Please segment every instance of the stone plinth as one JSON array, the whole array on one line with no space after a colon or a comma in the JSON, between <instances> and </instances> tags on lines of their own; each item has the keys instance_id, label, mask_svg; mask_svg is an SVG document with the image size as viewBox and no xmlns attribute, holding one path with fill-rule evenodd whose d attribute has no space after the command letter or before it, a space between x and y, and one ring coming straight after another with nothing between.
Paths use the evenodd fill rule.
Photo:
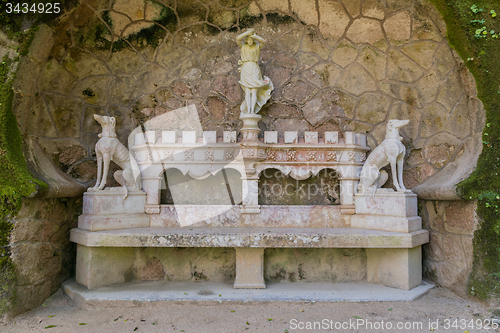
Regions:
<instances>
[{"instance_id":1,"label":"stone plinth","mask_svg":"<svg viewBox=\"0 0 500 333\"><path fill-rule=\"evenodd\" d=\"M371 193L355 194L355 214L351 218L350 225L354 228L358 228L410 233L422 229L422 224L421 219L417 214L417 196L413 193L404 193L386 189L378 189L374 198Z\"/></svg>"},{"instance_id":2,"label":"stone plinth","mask_svg":"<svg viewBox=\"0 0 500 333\"><path fill-rule=\"evenodd\" d=\"M145 213L146 193L139 191L129 191L126 199L124 189L119 188L116 190L103 190L91 192L85 192L83 200L83 213L78 220L78 228L91 231L134 228L145 227L149 227L149 216Z\"/></svg>"},{"instance_id":3,"label":"stone plinth","mask_svg":"<svg viewBox=\"0 0 500 333\"><path fill-rule=\"evenodd\" d=\"M236 252L236 276L234 284L234 288L239 289L265 289L266 285L264 279L264 248L235 248Z\"/></svg>"}]
</instances>

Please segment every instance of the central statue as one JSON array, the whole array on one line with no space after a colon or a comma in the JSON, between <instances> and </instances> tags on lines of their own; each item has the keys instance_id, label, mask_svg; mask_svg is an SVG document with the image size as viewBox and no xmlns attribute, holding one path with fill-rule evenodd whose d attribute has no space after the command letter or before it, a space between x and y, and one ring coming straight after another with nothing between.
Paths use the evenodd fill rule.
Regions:
<instances>
[{"instance_id":1,"label":"central statue","mask_svg":"<svg viewBox=\"0 0 500 333\"><path fill-rule=\"evenodd\" d=\"M270 98L271 93L274 88L270 79L266 76L262 76L258 61L260 57L260 52L265 44L265 40L254 33L254 29L249 29L237 37L237 43L241 50L241 60L237 63L240 65L239 70L241 74L239 82L245 92L245 100L241 105L241 114L257 114L261 108Z\"/></svg>"}]
</instances>

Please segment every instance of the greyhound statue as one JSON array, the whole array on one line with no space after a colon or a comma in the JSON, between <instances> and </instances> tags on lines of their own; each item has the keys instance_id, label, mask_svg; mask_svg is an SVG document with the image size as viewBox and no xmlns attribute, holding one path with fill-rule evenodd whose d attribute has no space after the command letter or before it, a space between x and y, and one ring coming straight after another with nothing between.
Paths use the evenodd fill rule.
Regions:
<instances>
[{"instance_id":1,"label":"greyhound statue","mask_svg":"<svg viewBox=\"0 0 500 333\"><path fill-rule=\"evenodd\" d=\"M411 190L405 189L402 178L403 172L403 161L406 151L405 146L401 143L402 139L399 135L399 129L409 123L409 120L404 120L390 119L386 126L386 134L385 138L380 145L375 148L368 157L360 173L360 182L357 189L361 193L368 190L372 191L372 197L375 202L375 191L382 186L388 179L388 175L386 171L380 169L389 164L391 167L393 183L398 192L411 192Z\"/></svg>"},{"instance_id":2,"label":"greyhound statue","mask_svg":"<svg viewBox=\"0 0 500 333\"><path fill-rule=\"evenodd\" d=\"M141 185L140 178L135 178L132 163L136 163L134 159L130 160L130 154L128 150L116 137L115 126L116 120L114 117L102 116L94 114L94 118L102 127L102 133L98 135L101 139L96 143L95 150L97 157L97 180L95 186L88 191L103 190L106 184L110 162L113 161L122 169L115 172L114 177L119 184L125 189L125 199L128 195L128 189L139 190ZM135 167L138 170L137 164Z\"/></svg>"}]
</instances>

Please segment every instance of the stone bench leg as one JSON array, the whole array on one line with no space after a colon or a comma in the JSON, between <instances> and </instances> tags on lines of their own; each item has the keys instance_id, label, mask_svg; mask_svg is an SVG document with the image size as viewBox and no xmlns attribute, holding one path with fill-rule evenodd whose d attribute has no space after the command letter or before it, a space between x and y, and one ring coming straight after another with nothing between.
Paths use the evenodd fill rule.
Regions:
<instances>
[{"instance_id":1,"label":"stone bench leg","mask_svg":"<svg viewBox=\"0 0 500 333\"><path fill-rule=\"evenodd\" d=\"M405 290L409 290L421 284L422 282L422 272L421 245L410 249L376 249L366 248L367 258L367 278L368 282Z\"/></svg>"},{"instance_id":2,"label":"stone bench leg","mask_svg":"<svg viewBox=\"0 0 500 333\"><path fill-rule=\"evenodd\" d=\"M264 248L235 248L236 252L236 276L234 284L234 288L239 289L262 289L267 288L264 279Z\"/></svg>"},{"instance_id":3,"label":"stone bench leg","mask_svg":"<svg viewBox=\"0 0 500 333\"><path fill-rule=\"evenodd\" d=\"M88 247L78 244L77 247L76 273L76 282L90 289L93 289L114 284L128 282L133 279L133 272L134 252L134 248L106 247Z\"/></svg>"}]
</instances>

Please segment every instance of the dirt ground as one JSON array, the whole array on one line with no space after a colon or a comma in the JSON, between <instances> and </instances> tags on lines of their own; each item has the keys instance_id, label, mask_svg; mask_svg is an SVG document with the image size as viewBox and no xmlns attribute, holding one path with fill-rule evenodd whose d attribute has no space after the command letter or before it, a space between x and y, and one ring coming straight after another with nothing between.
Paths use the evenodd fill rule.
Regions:
<instances>
[{"instance_id":1,"label":"dirt ground","mask_svg":"<svg viewBox=\"0 0 500 333\"><path fill-rule=\"evenodd\" d=\"M121 308L117 307L81 309L74 306L71 300L60 290L41 306L17 317L0 327L0 332L8 333L41 332L120 332L217 332L382 332L500 332L500 329L493 328L500 319L499 312L484 304L460 298L445 288L435 288L419 299L412 302L368 302L364 303L346 302L262 302L243 303L161 302L131 308Z\"/></svg>"}]
</instances>

